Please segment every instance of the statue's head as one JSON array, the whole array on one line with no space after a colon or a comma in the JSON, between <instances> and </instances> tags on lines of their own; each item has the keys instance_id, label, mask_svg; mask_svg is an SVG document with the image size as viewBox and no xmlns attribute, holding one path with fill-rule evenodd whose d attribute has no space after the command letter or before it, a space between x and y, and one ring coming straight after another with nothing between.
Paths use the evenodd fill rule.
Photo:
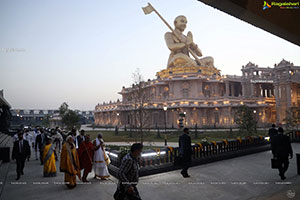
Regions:
<instances>
[{"instance_id":1,"label":"statue's head","mask_svg":"<svg viewBox=\"0 0 300 200\"><path fill-rule=\"evenodd\" d=\"M175 28L179 29L180 31L184 31L186 27L187 21L186 17L182 15L180 15L176 17L174 21L174 24Z\"/></svg>"}]
</instances>

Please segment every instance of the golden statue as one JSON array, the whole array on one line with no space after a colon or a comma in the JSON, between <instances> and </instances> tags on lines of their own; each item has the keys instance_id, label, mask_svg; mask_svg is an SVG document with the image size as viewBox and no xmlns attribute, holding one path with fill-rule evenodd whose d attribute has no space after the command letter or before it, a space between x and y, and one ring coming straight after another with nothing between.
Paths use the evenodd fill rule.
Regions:
<instances>
[{"instance_id":1,"label":"golden statue","mask_svg":"<svg viewBox=\"0 0 300 200\"><path fill-rule=\"evenodd\" d=\"M212 57L197 58L202 56L202 52L198 47L193 41L193 37L191 32L189 31L186 36L183 33L186 28L187 20L185 16L181 15L175 18L174 23L175 29L171 32L167 32L165 35L165 40L167 45L171 52L168 61L168 68L175 67L196 67L200 66L209 67L214 67L214 61ZM191 53L195 60L190 57Z\"/></svg>"}]
</instances>

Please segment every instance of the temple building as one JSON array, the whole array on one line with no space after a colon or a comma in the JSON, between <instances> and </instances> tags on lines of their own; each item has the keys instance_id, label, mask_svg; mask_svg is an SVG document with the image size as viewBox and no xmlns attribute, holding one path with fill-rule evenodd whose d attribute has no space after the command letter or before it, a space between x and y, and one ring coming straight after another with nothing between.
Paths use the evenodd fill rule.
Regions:
<instances>
[{"instance_id":1,"label":"temple building","mask_svg":"<svg viewBox=\"0 0 300 200\"><path fill-rule=\"evenodd\" d=\"M236 126L235 121L236 108L241 105L246 105L252 108L259 127L267 126L273 123L285 123L286 113L289 108L293 106L300 106L300 66L295 66L291 63L283 60L272 68L262 68L250 62L246 65L242 67L242 76L213 74L214 75L205 75L199 70L188 68L182 71L175 71L171 69L163 70L157 73L157 79L147 81L142 83L143 93L146 96L143 108L148 111L149 116L146 123L148 128L163 127L177 127L179 118L181 113L185 114L184 120L185 126L211 127L232 127ZM138 90L136 86L124 88L118 93L122 95L122 101L106 103L96 105L94 113L96 125L128 126L133 123L138 104L135 103Z\"/></svg>"},{"instance_id":2,"label":"temple building","mask_svg":"<svg viewBox=\"0 0 300 200\"><path fill-rule=\"evenodd\" d=\"M272 123L285 123L287 111L292 107L300 106L300 67L283 59L279 64L275 64L274 68L267 67L267 68L260 67L250 62L246 65L242 67L242 76L230 75L221 75L221 71L214 66L214 60L211 56L206 57L202 57L202 53L197 44L194 43L192 33L189 31L186 36L183 33L187 25L187 18L181 15L175 18L174 23L175 28L165 34L166 45L170 51L167 68L157 72L156 79L137 83L129 87L123 87L119 94L122 95L122 99L115 102L105 103L96 105L94 115L96 125L105 126L139 126L142 122L144 127L152 128L159 127L175 128L183 121L183 126L193 127L196 125L203 128L206 127L235 127L236 111L239 106L246 105L253 110L253 116L256 120L259 127L268 126ZM150 4L145 9L145 14L150 13L153 9Z\"/></svg>"}]
</instances>

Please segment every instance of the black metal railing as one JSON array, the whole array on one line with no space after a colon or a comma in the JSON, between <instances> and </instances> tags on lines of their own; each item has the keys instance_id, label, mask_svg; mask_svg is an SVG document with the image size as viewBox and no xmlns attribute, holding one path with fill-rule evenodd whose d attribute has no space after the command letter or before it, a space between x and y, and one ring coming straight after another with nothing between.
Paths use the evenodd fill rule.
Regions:
<instances>
[{"instance_id":1,"label":"black metal railing","mask_svg":"<svg viewBox=\"0 0 300 200\"><path fill-rule=\"evenodd\" d=\"M251 153L260 152L254 149L259 149L262 151L269 150L270 148L268 144L270 143L268 137L260 136L256 136L252 137L241 138L219 141L197 143L192 146L193 155L192 156L192 160L196 162L197 161L206 160L212 158L219 158L217 160L222 160L222 157L228 157L229 153L233 157L241 155L245 155ZM164 147L162 148L155 148L151 150L147 150L142 152L142 156L140 158L140 166L142 171L157 167L163 168L165 167L170 169L174 162L175 157L179 155L178 147ZM111 161L111 165L116 169L120 166L121 160L126 153L127 152L123 152L114 150L111 151L107 148ZM290 136L292 142L300 142L300 131L293 131L286 134ZM247 152L243 154L237 154L240 152Z\"/></svg>"}]
</instances>

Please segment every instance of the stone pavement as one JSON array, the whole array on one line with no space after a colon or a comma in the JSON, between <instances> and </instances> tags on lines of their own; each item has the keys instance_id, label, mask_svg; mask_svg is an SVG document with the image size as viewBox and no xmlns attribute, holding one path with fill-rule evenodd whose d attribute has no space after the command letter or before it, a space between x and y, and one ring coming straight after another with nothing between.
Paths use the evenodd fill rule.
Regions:
<instances>
[{"instance_id":1,"label":"stone pavement","mask_svg":"<svg viewBox=\"0 0 300 200\"><path fill-rule=\"evenodd\" d=\"M138 186L141 196L145 200L178 199L182 200L187 199L197 199L238 200L259 199L257 200L272 199L276 199L280 200L289 199L300 199L300 178L296 173L296 160L295 156L290 162L290 167L286 175L287 179L284 181L279 180L278 171L270 168L271 151L264 152L222 161L212 163L194 167L189 170L191 178L184 179L179 174L178 170L171 172L142 177ZM63 173L58 172L58 176L53 178L46 178L42 177L42 166L40 166L38 161L33 160L26 163L25 174L17 183L15 180L15 163L3 164L0 170L0 175L3 176L3 169L8 168L8 172L0 198L2 200L22 199L23 200L36 199L49 200L58 199L62 200L69 199L75 200L92 199L110 200L116 188L114 177L107 181L94 180L91 173L88 179L92 182L89 184L78 184L76 188L72 190L68 190L65 186L60 184L63 180ZM293 144L294 153L300 153L300 144Z\"/></svg>"}]
</instances>

